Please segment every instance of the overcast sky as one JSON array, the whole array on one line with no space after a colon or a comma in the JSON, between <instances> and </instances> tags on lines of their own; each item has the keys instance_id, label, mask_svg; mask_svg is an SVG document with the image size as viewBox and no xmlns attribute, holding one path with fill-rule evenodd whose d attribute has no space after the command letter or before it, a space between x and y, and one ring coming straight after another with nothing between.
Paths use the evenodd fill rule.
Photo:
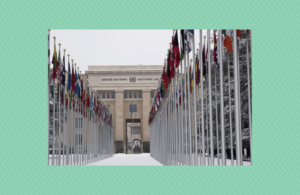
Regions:
<instances>
[{"instance_id":1,"label":"overcast sky","mask_svg":"<svg viewBox=\"0 0 300 195\"><path fill-rule=\"evenodd\" d=\"M163 63L167 53L173 32L172 30L51 30L50 39L50 56L52 61L54 47L53 42L53 37L56 36L56 45L57 53L59 49L58 43L61 43L61 53L63 57L63 49L66 49L66 56L70 53L70 65L72 58L83 73L88 70L88 66L119 65L136 65L140 64L145 65L163 65ZM195 41L196 49L199 49L199 30L195 30ZM206 34L206 30L202 31L204 37ZM179 45L180 44L180 40L178 36Z\"/></svg>"}]
</instances>

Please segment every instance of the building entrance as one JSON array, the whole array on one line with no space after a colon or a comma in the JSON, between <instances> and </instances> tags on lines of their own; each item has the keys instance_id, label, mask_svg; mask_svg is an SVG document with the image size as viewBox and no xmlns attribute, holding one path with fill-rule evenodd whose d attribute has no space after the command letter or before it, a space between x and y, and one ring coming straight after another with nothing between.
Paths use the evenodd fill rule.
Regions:
<instances>
[{"instance_id":1,"label":"building entrance","mask_svg":"<svg viewBox=\"0 0 300 195\"><path fill-rule=\"evenodd\" d=\"M126 137L126 153L129 154L137 154L141 153L141 124L140 119L126 119L126 132L127 130Z\"/></svg>"}]
</instances>

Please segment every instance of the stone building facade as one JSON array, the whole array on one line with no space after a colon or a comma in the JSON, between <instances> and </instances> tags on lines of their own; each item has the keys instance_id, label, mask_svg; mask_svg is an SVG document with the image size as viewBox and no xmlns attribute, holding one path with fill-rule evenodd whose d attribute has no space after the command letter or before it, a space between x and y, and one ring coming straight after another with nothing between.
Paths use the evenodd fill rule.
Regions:
<instances>
[{"instance_id":1,"label":"stone building facade","mask_svg":"<svg viewBox=\"0 0 300 195\"><path fill-rule=\"evenodd\" d=\"M150 152L150 130L148 124L148 119L150 108L153 102L154 93L157 88L163 66L159 65L148 66L142 65L137 65L135 66L89 66L87 71L85 73L93 87L99 93L101 97L110 108L113 114L115 153L137 153ZM131 107L132 109L132 118L131 115Z\"/></svg>"}]
</instances>

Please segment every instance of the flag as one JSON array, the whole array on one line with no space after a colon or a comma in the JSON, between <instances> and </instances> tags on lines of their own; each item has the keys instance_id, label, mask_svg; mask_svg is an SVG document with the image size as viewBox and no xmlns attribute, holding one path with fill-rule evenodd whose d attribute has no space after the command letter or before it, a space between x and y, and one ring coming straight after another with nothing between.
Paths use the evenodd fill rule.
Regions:
<instances>
[{"instance_id":1,"label":"flag","mask_svg":"<svg viewBox=\"0 0 300 195\"><path fill-rule=\"evenodd\" d=\"M218 56L217 39L216 41L216 30L214 30L214 61L216 65L216 66L219 70Z\"/></svg>"},{"instance_id":2,"label":"flag","mask_svg":"<svg viewBox=\"0 0 300 195\"><path fill-rule=\"evenodd\" d=\"M180 84L179 91L179 105L181 105L181 86Z\"/></svg>"},{"instance_id":3,"label":"flag","mask_svg":"<svg viewBox=\"0 0 300 195\"><path fill-rule=\"evenodd\" d=\"M189 46L191 45L187 46L188 36L187 34L187 30L184 30L185 43L186 51L188 48L188 54L191 50L191 46Z\"/></svg>"},{"instance_id":4,"label":"flag","mask_svg":"<svg viewBox=\"0 0 300 195\"><path fill-rule=\"evenodd\" d=\"M76 78L75 77L73 64L72 62L72 91L75 92L75 80Z\"/></svg>"},{"instance_id":5,"label":"flag","mask_svg":"<svg viewBox=\"0 0 300 195\"><path fill-rule=\"evenodd\" d=\"M197 86L200 82L200 50L197 54L197 60L196 58L197 67L198 71L197 69L197 76L196 74L197 80Z\"/></svg>"},{"instance_id":6,"label":"flag","mask_svg":"<svg viewBox=\"0 0 300 195\"><path fill-rule=\"evenodd\" d=\"M173 52L172 47L173 49L173 44L174 40L172 36L172 40L171 49L169 51L169 57L170 55L169 60L168 67L169 65L170 74L169 78L174 78L175 74L175 68L174 63Z\"/></svg>"},{"instance_id":7,"label":"flag","mask_svg":"<svg viewBox=\"0 0 300 195\"><path fill-rule=\"evenodd\" d=\"M61 83L61 53L59 48L59 54L57 64L56 75L58 83L62 84Z\"/></svg>"},{"instance_id":8,"label":"flag","mask_svg":"<svg viewBox=\"0 0 300 195\"><path fill-rule=\"evenodd\" d=\"M62 73L62 82L61 82L64 87L65 85L65 55L63 56L63 60Z\"/></svg>"},{"instance_id":9,"label":"flag","mask_svg":"<svg viewBox=\"0 0 300 195\"><path fill-rule=\"evenodd\" d=\"M189 43L189 46L190 50L191 50L193 46L193 42L192 42L194 38L194 30L187 30L187 39Z\"/></svg>"},{"instance_id":10,"label":"flag","mask_svg":"<svg viewBox=\"0 0 300 195\"><path fill-rule=\"evenodd\" d=\"M185 44L182 44L186 42L183 40L185 40L184 36L185 38L184 31L185 30L180 30L181 36L181 41L180 39L181 43L181 60L183 60L185 52Z\"/></svg>"},{"instance_id":11,"label":"flag","mask_svg":"<svg viewBox=\"0 0 300 195\"><path fill-rule=\"evenodd\" d=\"M239 30L241 29L237 30L237 35L239 41L241 38L241 30Z\"/></svg>"},{"instance_id":12,"label":"flag","mask_svg":"<svg viewBox=\"0 0 300 195\"><path fill-rule=\"evenodd\" d=\"M195 77L196 85L198 85L198 71L199 73L198 66L199 68L198 61L198 56L196 53L195 66Z\"/></svg>"},{"instance_id":13,"label":"flag","mask_svg":"<svg viewBox=\"0 0 300 195\"><path fill-rule=\"evenodd\" d=\"M208 46L209 42L207 39L207 46L206 50L207 48L206 53L206 65L207 77L208 75L208 68L209 70L208 63Z\"/></svg>"},{"instance_id":14,"label":"flag","mask_svg":"<svg viewBox=\"0 0 300 195\"><path fill-rule=\"evenodd\" d=\"M75 70L75 94L78 95L79 95L79 86L78 79L79 81L78 76L76 69Z\"/></svg>"},{"instance_id":15,"label":"flag","mask_svg":"<svg viewBox=\"0 0 300 195\"><path fill-rule=\"evenodd\" d=\"M206 76L206 68L205 63L206 63L205 48L205 42L203 45L202 56L203 70L203 74L202 72L203 76Z\"/></svg>"},{"instance_id":16,"label":"flag","mask_svg":"<svg viewBox=\"0 0 300 195\"><path fill-rule=\"evenodd\" d=\"M179 64L181 60L180 61L180 56L179 45L178 40L177 29L176 31L174 41L172 51L173 49L173 59L175 59L175 67L178 68Z\"/></svg>"},{"instance_id":17,"label":"flag","mask_svg":"<svg viewBox=\"0 0 300 195\"><path fill-rule=\"evenodd\" d=\"M190 93L192 93L192 90L194 86L193 79L193 71L195 71L191 69L191 64L189 68L190 72L189 71L190 79Z\"/></svg>"},{"instance_id":18,"label":"flag","mask_svg":"<svg viewBox=\"0 0 300 195\"><path fill-rule=\"evenodd\" d=\"M54 49L52 61L53 65L53 69L52 80L54 86L54 81L56 78L57 60L57 58L56 45L54 42Z\"/></svg>"},{"instance_id":19,"label":"flag","mask_svg":"<svg viewBox=\"0 0 300 195\"><path fill-rule=\"evenodd\" d=\"M179 94L178 90L179 88L177 84L176 89L176 106L178 109L179 98Z\"/></svg>"},{"instance_id":20,"label":"flag","mask_svg":"<svg viewBox=\"0 0 300 195\"><path fill-rule=\"evenodd\" d=\"M223 33L225 37L224 44L225 48L233 54L232 42L231 37L231 30L222 30L222 35Z\"/></svg>"}]
</instances>

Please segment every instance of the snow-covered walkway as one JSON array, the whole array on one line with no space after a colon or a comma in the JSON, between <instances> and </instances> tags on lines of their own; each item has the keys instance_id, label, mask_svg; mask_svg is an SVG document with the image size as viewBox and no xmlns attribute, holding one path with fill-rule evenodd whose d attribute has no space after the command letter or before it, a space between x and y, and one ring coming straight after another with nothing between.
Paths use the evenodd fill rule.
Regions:
<instances>
[{"instance_id":1,"label":"snow-covered walkway","mask_svg":"<svg viewBox=\"0 0 300 195\"><path fill-rule=\"evenodd\" d=\"M105 159L94 163L89 164L89 166L123 166L121 165L130 166L161 166L163 165L151 157L149 153L144 153L142 154L114 154L114 156L110 158Z\"/></svg>"}]
</instances>

